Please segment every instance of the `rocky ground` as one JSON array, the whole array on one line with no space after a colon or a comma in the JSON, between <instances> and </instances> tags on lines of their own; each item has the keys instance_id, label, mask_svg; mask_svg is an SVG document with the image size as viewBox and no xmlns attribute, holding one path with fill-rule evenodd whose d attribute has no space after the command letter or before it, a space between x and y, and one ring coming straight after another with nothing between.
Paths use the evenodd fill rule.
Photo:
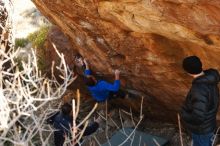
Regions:
<instances>
[{"instance_id":1,"label":"rocky ground","mask_svg":"<svg viewBox=\"0 0 220 146\"><path fill-rule=\"evenodd\" d=\"M161 137L169 140L169 143L165 146L179 146L180 144L179 131L177 125L162 122L158 121L153 121L150 119L144 119L140 125L139 124L138 130L146 133L149 134ZM100 125L101 125L99 130L96 132L95 136L96 138L99 142L101 144L105 143L107 140L106 131L106 122L107 121L103 120ZM131 118L122 112L122 116L124 128L130 127L132 128L135 126L133 126ZM110 121L109 119L107 129L108 127L108 137L110 138L113 134L113 133L117 131L117 128L114 123ZM112 111L113 115L111 115L112 118L119 127L123 127L120 125L122 125L119 117L119 113L116 109ZM90 136L87 140L86 138L84 145L83 143L83 146L94 145L98 145L98 144L95 139L94 136ZM188 134L184 133L183 134L183 144L186 146L190 146L191 140ZM138 117L134 117L135 120L137 124L137 121Z\"/></svg>"},{"instance_id":2,"label":"rocky ground","mask_svg":"<svg viewBox=\"0 0 220 146\"><path fill-rule=\"evenodd\" d=\"M133 122L138 124L139 118L139 114L137 113L132 113L133 117L132 119L131 116L131 112L126 109L120 109L116 106L114 106L112 102L108 102L108 120L106 125L106 104L104 103L99 105L95 113L91 116L90 121L91 122L98 117L101 117L99 130L93 135L91 136L85 137L84 140L83 146L87 146L91 145L94 146L98 146L99 144L97 143L103 144L107 142L107 138L110 138L117 130L123 126L125 128L133 128L134 126ZM169 143L165 146L179 146L180 144L179 132L178 125L159 121L157 120L153 120L149 118L144 118L138 126L138 130L146 133L149 134L161 137L169 140ZM82 94L82 102L81 100L79 119L83 119L88 113L92 109L91 105L95 105L92 99L88 98L85 99L86 94ZM183 132L183 142L184 146L190 146L191 140L190 136L187 134ZM75 93L74 93L69 90L67 94L63 100L65 102L70 102L71 98L75 96ZM107 132L108 133L106 136L106 129L108 129Z\"/></svg>"}]
</instances>

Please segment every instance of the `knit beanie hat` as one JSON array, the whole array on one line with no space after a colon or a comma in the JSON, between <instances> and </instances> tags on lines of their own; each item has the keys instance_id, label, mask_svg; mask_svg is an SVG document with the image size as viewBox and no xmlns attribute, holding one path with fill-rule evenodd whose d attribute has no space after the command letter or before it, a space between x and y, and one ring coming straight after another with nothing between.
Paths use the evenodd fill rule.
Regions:
<instances>
[{"instance_id":1,"label":"knit beanie hat","mask_svg":"<svg viewBox=\"0 0 220 146\"><path fill-rule=\"evenodd\" d=\"M183 64L182 65L184 70L189 73L192 74L198 74L202 72L202 64L200 60L197 56L188 56L190 57L186 57L183 61Z\"/></svg>"}]
</instances>

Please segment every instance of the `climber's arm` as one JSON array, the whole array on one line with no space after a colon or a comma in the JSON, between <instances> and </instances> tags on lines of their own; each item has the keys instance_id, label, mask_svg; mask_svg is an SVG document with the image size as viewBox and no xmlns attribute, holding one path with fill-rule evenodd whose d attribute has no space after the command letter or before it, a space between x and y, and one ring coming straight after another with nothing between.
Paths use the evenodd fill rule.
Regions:
<instances>
[{"instance_id":1,"label":"climber's arm","mask_svg":"<svg viewBox=\"0 0 220 146\"><path fill-rule=\"evenodd\" d=\"M85 71L84 72L85 75L87 76L91 75L91 71L89 67L89 65L86 59L83 60L83 61L86 67Z\"/></svg>"}]
</instances>

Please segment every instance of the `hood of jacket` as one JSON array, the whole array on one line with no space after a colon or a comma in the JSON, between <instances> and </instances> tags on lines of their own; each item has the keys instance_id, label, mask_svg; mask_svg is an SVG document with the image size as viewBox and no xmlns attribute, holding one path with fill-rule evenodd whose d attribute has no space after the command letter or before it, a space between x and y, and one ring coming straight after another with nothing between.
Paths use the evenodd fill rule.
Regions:
<instances>
[{"instance_id":1,"label":"hood of jacket","mask_svg":"<svg viewBox=\"0 0 220 146\"><path fill-rule=\"evenodd\" d=\"M194 79L193 82L193 84L200 83L214 84L218 84L218 83L220 79L219 72L217 70L213 69L208 69L210 70L205 70L204 73L204 75L200 76L199 77Z\"/></svg>"}]
</instances>

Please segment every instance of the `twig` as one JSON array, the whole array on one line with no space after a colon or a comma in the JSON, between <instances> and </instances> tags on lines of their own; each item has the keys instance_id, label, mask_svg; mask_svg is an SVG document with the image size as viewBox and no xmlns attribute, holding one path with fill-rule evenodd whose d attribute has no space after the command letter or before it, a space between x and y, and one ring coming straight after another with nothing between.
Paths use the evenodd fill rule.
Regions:
<instances>
[{"instance_id":1,"label":"twig","mask_svg":"<svg viewBox=\"0 0 220 146\"><path fill-rule=\"evenodd\" d=\"M97 140L96 136L93 136L93 137L98 145L101 146L100 142Z\"/></svg>"},{"instance_id":2,"label":"twig","mask_svg":"<svg viewBox=\"0 0 220 146\"><path fill-rule=\"evenodd\" d=\"M160 146L160 145L157 141L157 140L153 138L154 143L158 146Z\"/></svg>"},{"instance_id":3,"label":"twig","mask_svg":"<svg viewBox=\"0 0 220 146\"><path fill-rule=\"evenodd\" d=\"M78 117L80 106L80 92L78 88L77 90L77 97L76 95L77 100L77 104L76 117Z\"/></svg>"},{"instance_id":4,"label":"twig","mask_svg":"<svg viewBox=\"0 0 220 146\"><path fill-rule=\"evenodd\" d=\"M87 121L89 117L93 114L98 105L98 103L96 103L93 108L90 112L88 115L87 113L87 116L77 125L77 129L78 128Z\"/></svg>"},{"instance_id":5,"label":"twig","mask_svg":"<svg viewBox=\"0 0 220 146\"><path fill-rule=\"evenodd\" d=\"M183 141L182 134L181 125L180 118L179 114L177 114L178 120L179 132L180 138L180 142L181 146L183 146Z\"/></svg>"},{"instance_id":6,"label":"twig","mask_svg":"<svg viewBox=\"0 0 220 146\"><path fill-rule=\"evenodd\" d=\"M106 128L105 133L107 140L107 141L109 145L110 146L111 146L111 144L109 140L108 133L108 102L107 99L105 103L106 105L106 109L105 107L106 111L105 109L106 113L105 111L106 118L105 116L106 120Z\"/></svg>"},{"instance_id":7,"label":"twig","mask_svg":"<svg viewBox=\"0 0 220 146\"><path fill-rule=\"evenodd\" d=\"M212 142L212 146L214 146L216 138L220 129L220 127L218 127L218 128L215 135L214 134L214 138Z\"/></svg>"},{"instance_id":8,"label":"twig","mask_svg":"<svg viewBox=\"0 0 220 146\"><path fill-rule=\"evenodd\" d=\"M75 101L73 98L72 102L72 106L73 116L73 126L72 130L73 128L72 132L73 130L72 135L72 139L73 145L77 144L75 143L76 135L75 136L76 132L76 117L77 119L76 114L75 105Z\"/></svg>"},{"instance_id":9,"label":"twig","mask_svg":"<svg viewBox=\"0 0 220 146\"><path fill-rule=\"evenodd\" d=\"M133 135L141 121L143 120L141 118L133 130L122 143L117 146L121 146L128 141L129 138Z\"/></svg>"}]
</instances>

